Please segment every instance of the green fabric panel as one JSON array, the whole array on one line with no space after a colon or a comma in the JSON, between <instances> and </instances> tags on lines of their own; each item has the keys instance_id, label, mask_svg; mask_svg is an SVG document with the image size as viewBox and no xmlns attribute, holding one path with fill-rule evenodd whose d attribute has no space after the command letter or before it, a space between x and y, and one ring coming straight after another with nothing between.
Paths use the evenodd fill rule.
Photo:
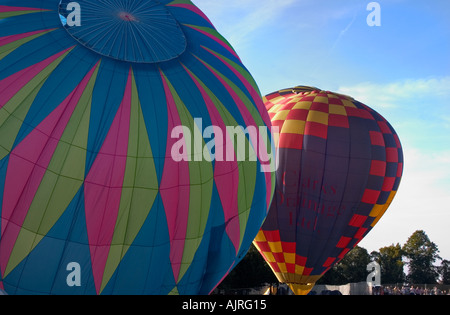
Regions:
<instances>
[{"instance_id":1,"label":"green fabric panel","mask_svg":"<svg viewBox=\"0 0 450 315\"><path fill-rule=\"evenodd\" d=\"M206 50L219 56L235 69L246 79L248 83L250 83L255 90L261 97L262 99L261 93L257 84L255 80L246 68L245 68L241 65L218 53L206 47L203 48L206 49Z\"/></svg>"},{"instance_id":2,"label":"green fabric panel","mask_svg":"<svg viewBox=\"0 0 450 315\"><path fill-rule=\"evenodd\" d=\"M253 146L240 127L232 129L235 131L237 141L233 141L237 157L238 155L239 176L238 199L238 211L240 226L240 245L241 245L244 235L253 200L256 181L256 172L258 172L257 163L257 156L253 148ZM252 102L247 97L238 87L208 64L213 71L225 81L236 93L246 106L248 108L255 108ZM221 103L217 102L217 107L219 111L229 127L233 127L237 126L237 123ZM245 143L244 150L239 150L238 145L239 139L244 139ZM261 118L255 121L260 126L265 126ZM228 124L234 120L234 124ZM259 129L255 131L259 133Z\"/></svg>"},{"instance_id":3,"label":"green fabric panel","mask_svg":"<svg viewBox=\"0 0 450 315\"><path fill-rule=\"evenodd\" d=\"M0 60L1 60L13 51L24 44L33 40L54 30L50 30L48 31L47 31L24 38L21 39L2 46L0 46Z\"/></svg>"},{"instance_id":4,"label":"green fabric panel","mask_svg":"<svg viewBox=\"0 0 450 315\"><path fill-rule=\"evenodd\" d=\"M1 12L0 15L0 20L3 19L16 16L23 15L27 14L38 13L42 11L49 11L47 10L38 10L40 11L32 10L28 10L26 11L19 11L5 12Z\"/></svg>"},{"instance_id":5,"label":"green fabric panel","mask_svg":"<svg viewBox=\"0 0 450 315\"><path fill-rule=\"evenodd\" d=\"M122 192L118 215L110 250L106 264L102 282L101 291L105 288L127 251L132 244L147 218L158 192L158 182L154 160L142 111L138 96L138 93L134 77L133 75L130 125L127 159Z\"/></svg>"},{"instance_id":6,"label":"green fabric panel","mask_svg":"<svg viewBox=\"0 0 450 315\"><path fill-rule=\"evenodd\" d=\"M181 266L178 279L181 279L189 267L201 242L209 215L213 185L213 174L212 163L203 159L203 150L205 143L202 134L203 131L199 129L190 113L171 84L166 77L166 80L170 89L178 111L182 125L188 128L191 132L191 145L195 149L191 150L191 155L189 163L190 187L189 210L185 242ZM197 137L202 137L201 148L196 148L194 140Z\"/></svg>"},{"instance_id":7,"label":"green fabric panel","mask_svg":"<svg viewBox=\"0 0 450 315\"><path fill-rule=\"evenodd\" d=\"M4 272L4 277L7 277L10 272L26 257L42 238L42 236L36 234L35 232L29 231L25 229L21 229L19 236L16 241L12 252L6 268Z\"/></svg>"},{"instance_id":8,"label":"green fabric panel","mask_svg":"<svg viewBox=\"0 0 450 315\"><path fill-rule=\"evenodd\" d=\"M196 25L186 24L182 24L184 25L194 29L200 30L207 33L223 42L227 47L237 55L236 51L235 50L232 45L228 42L228 40L219 33L216 29L211 27L207 27ZM212 51L208 49L209 48L203 47L209 51Z\"/></svg>"},{"instance_id":9,"label":"green fabric panel","mask_svg":"<svg viewBox=\"0 0 450 315\"><path fill-rule=\"evenodd\" d=\"M48 233L64 212L82 185L84 179L87 141L88 137L91 97L98 71L98 66L85 89L61 137L27 214L10 257L7 267L8 273L16 267L37 245L43 237ZM29 236L31 232L34 237Z\"/></svg>"},{"instance_id":10,"label":"green fabric panel","mask_svg":"<svg viewBox=\"0 0 450 315\"><path fill-rule=\"evenodd\" d=\"M171 290L172 291L167 294L169 295L179 295L179 294L177 286L176 286Z\"/></svg>"},{"instance_id":11,"label":"green fabric panel","mask_svg":"<svg viewBox=\"0 0 450 315\"><path fill-rule=\"evenodd\" d=\"M178 4L191 4L193 3L189 0L175 0L167 4L168 6Z\"/></svg>"},{"instance_id":12,"label":"green fabric panel","mask_svg":"<svg viewBox=\"0 0 450 315\"><path fill-rule=\"evenodd\" d=\"M36 96L49 76L60 63L65 58L69 52L67 52L57 59L31 80L6 103L0 110L0 133L3 137L0 137L0 160L10 153L18 133L29 110Z\"/></svg>"}]
</instances>

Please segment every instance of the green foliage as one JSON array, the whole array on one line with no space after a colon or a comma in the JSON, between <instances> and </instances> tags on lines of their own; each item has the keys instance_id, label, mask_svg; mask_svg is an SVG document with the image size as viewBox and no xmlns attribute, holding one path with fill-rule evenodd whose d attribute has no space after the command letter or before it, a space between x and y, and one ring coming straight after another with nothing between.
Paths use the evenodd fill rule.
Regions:
<instances>
[{"instance_id":1,"label":"green foliage","mask_svg":"<svg viewBox=\"0 0 450 315\"><path fill-rule=\"evenodd\" d=\"M407 281L414 284L429 283L431 284L436 283L439 275L437 269L434 265L437 259L440 259L438 252L438 248L436 244L430 241L430 240L425 232L421 230L416 230L409 238L402 248L404 256L408 259L408 266L409 272L407 276Z\"/></svg>"},{"instance_id":2,"label":"green foliage","mask_svg":"<svg viewBox=\"0 0 450 315\"><path fill-rule=\"evenodd\" d=\"M450 261L446 260L443 260L438 268L441 278L441 284L448 285L450 285Z\"/></svg>"},{"instance_id":3,"label":"green foliage","mask_svg":"<svg viewBox=\"0 0 450 315\"><path fill-rule=\"evenodd\" d=\"M258 287L263 285L266 283L277 283L278 281L270 268L256 248L252 245L247 254L242 260L230 273L219 286L218 289L222 289L226 290Z\"/></svg>"},{"instance_id":4,"label":"green foliage","mask_svg":"<svg viewBox=\"0 0 450 315\"><path fill-rule=\"evenodd\" d=\"M342 260L328 271L317 283L320 284L343 285L348 283L366 281L368 273L367 270L367 266L370 262L370 257L366 249L357 246L349 252Z\"/></svg>"},{"instance_id":5,"label":"green foliage","mask_svg":"<svg viewBox=\"0 0 450 315\"><path fill-rule=\"evenodd\" d=\"M397 243L398 244L385 247L379 249L379 252L371 252L372 259L376 261L381 267L381 279L382 283L391 284L399 283L403 283L405 279L403 258L403 253L401 245Z\"/></svg>"}]
</instances>

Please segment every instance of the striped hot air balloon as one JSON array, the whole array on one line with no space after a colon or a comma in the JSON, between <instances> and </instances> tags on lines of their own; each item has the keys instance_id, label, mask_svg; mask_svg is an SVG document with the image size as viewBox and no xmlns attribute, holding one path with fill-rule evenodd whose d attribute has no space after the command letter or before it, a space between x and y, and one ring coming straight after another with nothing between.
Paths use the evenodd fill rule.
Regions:
<instances>
[{"instance_id":1,"label":"striped hot air balloon","mask_svg":"<svg viewBox=\"0 0 450 315\"><path fill-rule=\"evenodd\" d=\"M112 1L82 0L76 2L55 0L0 0L0 289L15 294L209 294L244 256L267 214L274 188L274 173L264 166L272 161L271 134L261 135L271 124L257 86L233 49L198 8L188 0L116 0Z\"/></svg>"}]
</instances>

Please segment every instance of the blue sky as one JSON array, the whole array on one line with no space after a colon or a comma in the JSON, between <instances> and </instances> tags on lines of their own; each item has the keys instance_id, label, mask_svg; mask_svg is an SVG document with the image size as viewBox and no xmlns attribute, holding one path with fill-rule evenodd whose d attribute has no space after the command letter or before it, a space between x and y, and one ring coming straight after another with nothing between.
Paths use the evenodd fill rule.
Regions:
<instances>
[{"instance_id":1,"label":"blue sky","mask_svg":"<svg viewBox=\"0 0 450 315\"><path fill-rule=\"evenodd\" d=\"M370 27L367 22L369 0L192 0L198 7L203 10L222 35L228 39L256 80L263 95L284 88L300 85L309 85L349 95L375 109L391 123L398 133L404 149L405 163L403 179L396 197L385 215L360 245L370 251L396 243L404 244L409 236L416 230L421 229L438 245L441 257L450 261L450 10L450 0L421 1L417 0L392 0L378 1L381 11L381 25Z\"/></svg>"}]
</instances>

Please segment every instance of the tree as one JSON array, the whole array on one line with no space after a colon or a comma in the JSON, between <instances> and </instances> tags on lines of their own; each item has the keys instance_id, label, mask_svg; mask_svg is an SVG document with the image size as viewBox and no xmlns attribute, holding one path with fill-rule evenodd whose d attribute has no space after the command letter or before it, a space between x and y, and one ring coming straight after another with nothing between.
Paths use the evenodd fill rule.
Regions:
<instances>
[{"instance_id":1,"label":"tree","mask_svg":"<svg viewBox=\"0 0 450 315\"><path fill-rule=\"evenodd\" d=\"M246 255L242 260L230 273L222 282L218 287L218 289L230 290L231 289L239 289L256 287L264 285L266 283L279 283L269 266L253 244L252 245Z\"/></svg>"},{"instance_id":2,"label":"tree","mask_svg":"<svg viewBox=\"0 0 450 315\"><path fill-rule=\"evenodd\" d=\"M437 282L438 275L437 269L434 265L435 261L440 258L438 254L439 251L437 245L431 241L427 235L423 230L416 230L409 238L402 248L405 256L408 260L407 264L409 268L409 272L407 276L407 281L416 284L428 283L433 284Z\"/></svg>"},{"instance_id":3,"label":"tree","mask_svg":"<svg viewBox=\"0 0 450 315\"><path fill-rule=\"evenodd\" d=\"M443 260L438 268L439 273L441 278L441 284L448 285L450 285L450 261L446 260Z\"/></svg>"},{"instance_id":4,"label":"tree","mask_svg":"<svg viewBox=\"0 0 450 315\"><path fill-rule=\"evenodd\" d=\"M403 260L402 262L403 252L401 246L398 242L396 245L392 244L391 246L384 247L379 249L379 252L372 252L371 255L374 260L381 266L381 280L383 284L389 284L404 283L405 275L403 271L404 265Z\"/></svg>"},{"instance_id":5,"label":"tree","mask_svg":"<svg viewBox=\"0 0 450 315\"><path fill-rule=\"evenodd\" d=\"M319 284L340 285L348 283L346 275L344 275L343 270L341 263L342 261L340 262L329 269L316 283Z\"/></svg>"},{"instance_id":6,"label":"tree","mask_svg":"<svg viewBox=\"0 0 450 315\"><path fill-rule=\"evenodd\" d=\"M349 283L356 282L366 281L368 273L367 270L367 266L370 262L370 257L366 249L357 246L349 252L342 260L328 271L317 283L322 284L341 285Z\"/></svg>"}]
</instances>

